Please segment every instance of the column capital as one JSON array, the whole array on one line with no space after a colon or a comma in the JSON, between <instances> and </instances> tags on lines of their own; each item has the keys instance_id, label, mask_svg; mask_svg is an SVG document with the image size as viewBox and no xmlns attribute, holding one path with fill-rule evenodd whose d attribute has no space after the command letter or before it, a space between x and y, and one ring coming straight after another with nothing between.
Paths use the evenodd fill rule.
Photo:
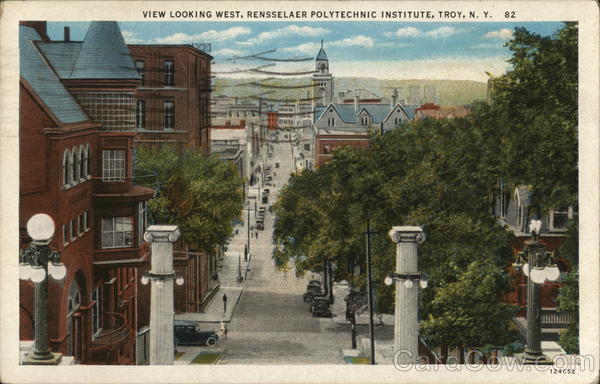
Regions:
<instances>
[{"instance_id":1,"label":"column capital","mask_svg":"<svg viewBox=\"0 0 600 384\"><path fill-rule=\"evenodd\" d=\"M408 242L415 242L419 244L424 243L426 236L421 227L417 226L395 226L389 231L389 235L395 243Z\"/></svg>"},{"instance_id":2,"label":"column capital","mask_svg":"<svg viewBox=\"0 0 600 384\"><path fill-rule=\"evenodd\" d=\"M177 241L181 235L181 233L178 226L172 225L150 225L144 234L144 240L148 242L169 242L173 243Z\"/></svg>"}]
</instances>

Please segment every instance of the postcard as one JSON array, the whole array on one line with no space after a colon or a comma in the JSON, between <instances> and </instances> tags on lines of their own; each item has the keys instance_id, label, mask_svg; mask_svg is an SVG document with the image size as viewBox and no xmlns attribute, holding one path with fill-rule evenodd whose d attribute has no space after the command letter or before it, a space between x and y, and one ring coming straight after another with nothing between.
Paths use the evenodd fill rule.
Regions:
<instances>
[{"instance_id":1,"label":"postcard","mask_svg":"<svg viewBox=\"0 0 600 384\"><path fill-rule=\"evenodd\" d=\"M593 382L598 380L599 270L599 32L598 3L590 1L261 2L84 2L8 1L1 6L1 173L2 273L1 372L3 382L191 383L536 382Z\"/></svg>"}]
</instances>

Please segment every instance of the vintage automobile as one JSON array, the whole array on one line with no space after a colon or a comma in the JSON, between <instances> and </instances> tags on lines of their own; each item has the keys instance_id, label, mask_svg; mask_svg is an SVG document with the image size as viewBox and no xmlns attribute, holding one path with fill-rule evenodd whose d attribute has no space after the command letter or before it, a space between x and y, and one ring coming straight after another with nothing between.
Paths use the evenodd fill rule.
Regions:
<instances>
[{"instance_id":1,"label":"vintage automobile","mask_svg":"<svg viewBox=\"0 0 600 384\"><path fill-rule=\"evenodd\" d=\"M307 290L303 295L303 300L304 302L308 302L312 301L314 296L321 295L322 295L322 290L320 281L316 280L311 280L307 285Z\"/></svg>"},{"instance_id":2,"label":"vintage automobile","mask_svg":"<svg viewBox=\"0 0 600 384\"><path fill-rule=\"evenodd\" d=\"M330 307L330 299L325 296L315 296L312 301L311 310L313 317L332 317L332 313Z\"/></svg>"},{"instance_id":3,"label":"vintage automobile","mask_svg":"<svg viewBox=\"0 0 600 384\"><path fill-rule=\"evenodd\" d=\"M219 339L218 335L214 332L210 331L200 331L198 328L198 323L194 321L184 320L174 320L174 338L176 346L212 346L216 345Z\"/></svg>"}]
</instances>

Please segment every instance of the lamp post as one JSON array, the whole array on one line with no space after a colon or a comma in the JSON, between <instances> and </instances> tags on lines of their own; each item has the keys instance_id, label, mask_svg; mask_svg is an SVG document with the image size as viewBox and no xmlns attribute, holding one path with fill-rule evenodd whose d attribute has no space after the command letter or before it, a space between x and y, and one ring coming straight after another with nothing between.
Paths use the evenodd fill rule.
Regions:
<instances>
[{"instance_id":1,"label":"lamp post","mask_svg":"<svg viewBox=\"0 0 600 384\"><path fill-rule=\"evenodd\" d=\"M248 259L248 255L250 252L250 212L253 210L249 208L247 208L242 209L247 211L247 245L246 252L244 252L244 260L247 261Z\"/></svg>"},{"instance_id":2,"label":"lamp post","mask_svg":"<svg viewBox=\"0 0 600 384\"><path fill-rule=\"evenodd\" d=\"M541 349L541 325L540 292L539 285L547 281L555 281L560 277L560 272L557 266L553 263L551 254L547 254L543 244L539 241L539 237L541 226L541 220L531 220L530 227L530 232L533 239L525 241L525 253L521 253L517 254L517 260L513 265L517 270L522 268L524 274L528 277L527 282L527 346L523 358L523 364L552 364L544 354ZM526 264L522 263L526 257Z\"/></svg>"},{"instance_id":3,"label":"lamp post","mask_svg":"<svg viewBox=\"0 0 600 384\"><path fill-rule=\"evenodd\" d=\"M421 287L427 287L427 279L417 272L417 246L425 241L425 234L420 226L394 226L388 233L396 245L396 271L388 276L384 282L389 285L396 281L395 299L394 353L399 353L399 362L405 364L416 363L418 356L418 290L414 282L418 282Z\"/></svg>"},{"instance_id":4,"label":"lamp post","mask_svg":"<svg viewBox=\"0 0 600 384\"><path fill-rule=\"evenodd\" d=\"M27 232L33 240L30 247L20 252L19 275L22 280L31 280L34 284L34 301L35 311L34 320L35 334L33 350L24 357L23 365L58 365L62 358L62 354L52 352L49 345L48 324L48 277L52 276L55 280L62 280L66 275L66 268L61 262L59 252L50 249L49 244L55 230L54 220L48 214L36 214L30 218L27 224Z\"/></svg>"},{"instance_id":5,"label":"lamp post","mask_svg":"<svg viewBox=\"0 0 600 384\"><path fill-rule=\"evenodd\" d=\"M151 270L143 275L141 280L142 284L151 283L150 326L150 348L149 361L150 365L173 365L175 348L174 343L174 291L173 280L180 286L184 283L183 278L174 271L173 264L173 245L181 235L178 227L171 225L153 225L148 227L144 235L144 240L151 243Z\"/></svg>"}]
</instances>

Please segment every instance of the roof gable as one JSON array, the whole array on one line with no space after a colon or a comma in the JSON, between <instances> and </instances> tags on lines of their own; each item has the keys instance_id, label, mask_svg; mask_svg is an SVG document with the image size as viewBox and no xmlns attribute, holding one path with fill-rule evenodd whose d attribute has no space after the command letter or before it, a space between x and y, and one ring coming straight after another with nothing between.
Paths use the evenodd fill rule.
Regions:
<instances>
[{"instance_id":1,"label":"roof gable","mask_svg":"<svg viewBox=\"0 0 600 384\"><path fill-rule=\"evenodd\" d=\"M19 32L20 75L29 85L39 98L56 118L62 123L69 123L86 122L90 120L87 115L73 97L61 83L56 73L48 65L41 52L33 42L42 39L33 27L19 26Z\"/></svg>"},{"instance_id":2,"label":"roof gable","mask_svg":"<svg viewBox=\"0 0 600 384\"><path fill-rule=\"evenodd\" d=\"M82 42L38 42L37 45L59 76L59 77L64 79L69 78L73 70L73 68L81 50Z\"/></svg>"},{"instance_id":3,"label":"roof gable","mask_svg":"<svg viewBox=\"0 0 600 384\"><path fill-rule=\"evenodd\" d=\"M96 79L100 78L111 79L141 79L135 67L129 51L116 21L95 21L90 24L71 74L69 79Z\"/></svg>"}]
</instances>

